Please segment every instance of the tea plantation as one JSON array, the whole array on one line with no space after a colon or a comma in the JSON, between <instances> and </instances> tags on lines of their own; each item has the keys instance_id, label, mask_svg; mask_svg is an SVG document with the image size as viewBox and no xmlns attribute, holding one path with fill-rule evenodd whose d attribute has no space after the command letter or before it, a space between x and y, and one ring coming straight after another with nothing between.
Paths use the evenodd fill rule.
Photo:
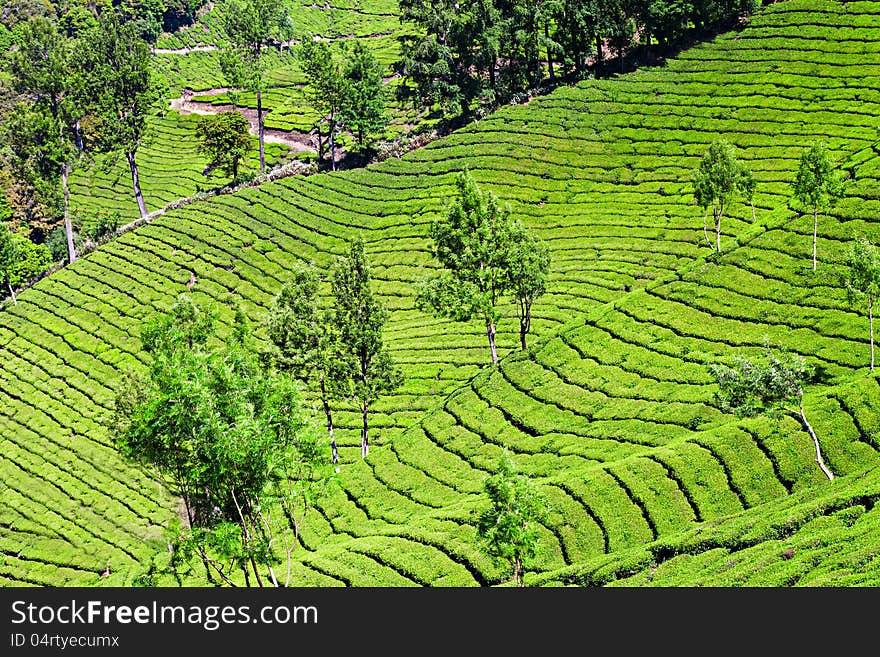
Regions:
<instances>
[{"instance_id":1,"label":"tea plantation","mask_svg":"<svg viewBox=\"0 0 880 657\"><path fill-rule=\"evenodd\" d=\"M169 559L162 531L178 509L153 476L122 461L104 427L123 368L139 365L139 322L170 305L195 274L194 300L216 305L226 328L233 314L224 301L234 294L257 324L297 258L328 268L352 236L363 234L381 298L392 314L384 337L406 378L403 387L377 402L370 456L361 460L357 414L349 408L339 413L340 472L306 524L292 583L325 586L444 586L501 584L505 575L476 547L474 511L481 502L483 481L506 448L536 484L551 509L541 527L541 553L527 564L526 583L537 585L877 585L880 581L880 380L870 370L865 308L851 305L839 280L847 247L857 232L880 241L880 3L789 0L764 8L742 27L656 66L610 79L590 80L497 112L410 155L359 170L288 179L190 205L126 234L43 280L0 313L0 581L14 585L178 584L160 568ZM509 304L499 327L500 367L491 368L484 332L475 324L448 323L415 309L415 283L434 267L426 230L452 193L454 177L465 165L550 245L553 263L550 290L536 303L530 351L519 351L515 309ZM759 352L766 339L804 356L820 370L821 380L809 386L803 402L835 480L820 472L810 436L791 417L740 419L719 409L708 364ZM722 256L710 259L689 179L711 141L721 135L731 142L757 178L754 222L749 205L735 204L723 224ZM790 188L803 147L821 139L849 181L843 200L819 220L818 269L812 272L812 216L791 209ZM167 179L186 177L187 167L168 163Z\"/></svg>"}]
</instances>

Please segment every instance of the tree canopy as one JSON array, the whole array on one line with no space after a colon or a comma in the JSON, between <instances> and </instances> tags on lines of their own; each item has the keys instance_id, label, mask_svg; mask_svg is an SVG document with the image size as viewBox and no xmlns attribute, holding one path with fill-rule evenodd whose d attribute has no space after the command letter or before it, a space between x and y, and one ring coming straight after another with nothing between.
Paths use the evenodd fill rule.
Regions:
<instances>
[{"instance_id":1,"label":"tree canopy","mask_svg":"<svg viewBox=\"0 0 880 657\"><path fill-rule=\"evenodd\" d=\"M199 140L199 152L208 158L208 164L203 174L207 175L216 170L230 177L234 181L238 178L241 161L245 158L251 147L248 121L240 112L230 110L216 115L199 117L196 127L196 135Z\"/></svg>"},{"instance_id":2,"label":"tree canopy","mask_svg":"<svg viewBox=\"0 0 880 657\"><path fill-rule=\"evenodd\" d=\"M304 517L303 506L320 480L319 444L310 418L304 413L297 383L285 374L262 368L248 341L248 327L239 310L230 337L217 336L215 312L197 306L188 295L181 295L167 313L153 318L142 328L141 341L150 361L146 375L130 372L118 390L111 427L118 447L129 458L157 469L172 491L182 498L186 511L186 524L174 538L177 564L187 563L190 553L200 556L209 576L218 576L226 584L234 584L232 569L240 569L247 584L253 578L262 587L267 577L276 587L289 579L291 554L298 542L299 524L292 519ZM287 577L280 580L274 571L283 554L287 560Z\"/></svg>"},{"instance_id":3,"label":"tree canopy","mask_svg":"<svg viewBox=\"0 0 880 657\"><path fill-rule=\"evenodd\" d=\"M824 145L819 143L814 143L802 152L797 173L792 185L793 198L813 211L813 250L812 267L815 272L817 265L818 210L833 206L843 193L844 184L842 176L834 174L833 164Z\"/></svg>"},{"instance_id":4,"label":"tree canopy","mask_svg":"<svg viewBox=\"0 0 880 657\"><path fill-rule=\"evenodd\" d=\"M875 363L874 352L874 339L873 324L875 303L880 296L880 248L863 236L858 236L849 247L846 264L847 268L844 280L844 285L851 304L862 300L866 303L869 322L870 360L870 367L873 372Z\"/></svg>"},{"instance_id":5,"label":"tree canopy","mask_svg":"<svg viewBox=\"0 0 880 657\"><path fill-rule=\"evenodd\" d=\"M350 241L347 254L338 260L333 272L332 285L334 304L332 322L339 341L338 361L339 365L337 376L340 386L347 396L357 400L362 417L361 438L362 457L366 458L369 451L369 422L368 417L371 404L381 395L395 390L402 382L402 374L391 358L382 336L388 313L372 290L372 279L362 236Z\"/></svg>"},{"instance_id":6,"label":"tree canopy","mask_svg":"<svg viewBox=\"0 0 880 657\"><path fill-rule=\"evenodd\" d=\"M489 556L507 564L516 586L522 587L525 561L537 555L539 547L538 523L546 511L546 505L529 479L518 471L511 455L505 450L499 460L496 473L484 481L484 491L490 505L479 514L477 522L477 534L482 548Z\"/></svg>"},{"instance_id":7,"label":"tree canopy","mask_svg":"<svg viewBox=\"0 0 880 657\"><path fill-rule=\"evenodd\" d=\"M433 253L444 269L439 273L426 278L420 283L416 301L420 308L455 321L466 322L478 317L484 322L493 365L498 363L496 343L497 324L501 317L500 303L505 294L512 294L520 312L520 338L524 349L526 332L530 329L533 302L545 291L550 262L547 248L526 230L522 223L511 217L510 210L490 191L481 190L470 172L466 169L456 177L457 194L442 217L435 218L430 227Z\"/></svg>"},{"instance_id":8,"label":"tree canopy","mask_svg":"<svg viewBox=\"0 0 880 657\"><path fill-rule=\"evenodd\" d=\"M815 447L817 463L829 479L833 479L833 474L824 463L818 438L805 413L803 405L804 386L815 377L815 369L801 356L782 350L777 353L766 343L763 358L735 357L731 367L722 363L710 363L709 368L719 387L715 397L723 411L735 413L738 417L749 417L764 413L775 417L787 412L799 419L812 438Z\"/></svg>"},{"instance_id":9,"label":"tree canopy","mask_svg":"<svg viewBox=\"0 0 880 657\"><path fill-rule=\"evenodd\" d=\"M709 240L704 220L704 232L707 242L717 255L721 255L721 229L723 214L739 195L750 202L755 188L755 180L749 169L737 159L735 148L724 139L715 139L704 155L692 178L693 193L698 205L703 209L712 208L716 235L715 245Z\"/></svg>"},{"instance_id":10,"label":"tree canopy","mask_svg":"<svg viewBox=\"0 0 880 657\"><path fill-rule=\"evenodd\" d=\"M221 19L221 25L228 42L221 52L220 59L221 68L230 86L255 92L257 101L260 172L265 172L264 124L262 94L265 89L265 53L272 43L283 43L290 40L293 34L293 21L284 0L232 0L225 5Z\"/></svg>"}]
</instances>

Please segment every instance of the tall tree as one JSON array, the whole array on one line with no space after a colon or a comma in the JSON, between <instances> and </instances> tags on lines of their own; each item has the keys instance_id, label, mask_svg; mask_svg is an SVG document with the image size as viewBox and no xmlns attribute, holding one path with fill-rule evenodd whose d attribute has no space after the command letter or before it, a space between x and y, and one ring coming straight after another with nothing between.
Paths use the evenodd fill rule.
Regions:
<instances>
[{"instance_id":1,"label":"tall tree","mask_svg":"<svg viewBox=\"0 0 880 657\"><path fill-rule=\"evenodd\" d=\"M88 79L92 94L96 101L95 112L100 128L96 140L101 151L123 154L128 162L135 197L141 218L148 214L141 188L136 158L139 149L149 137L149 117L155 113L161 94L156 77L152 73L150 46L142 37L134 23L122 23L114 11L105 11L101 14L98 26L88 32L83 51L85 68L90 69Z\"/></svg>"},{"instance_id":2,"label":"tall tree","mask_svg":"<svg viewBox=\"0 0 880 657\"><path fill-rule=\"evenodd\" d=\"M516 587L523 587L524 561L537 555L539 544L539 536L536 525L545 513L546 506L531 481L525 476L519 473L510 454L505 450L499 461L496 474L486 479L483 487L491 506L479 514L477 525L478 537L485 552L494 558L508 563Z\"/></svg>"},{"instance_id":3,"label":"tall tree","mask_svg":"<svg viewBox=\"0 0 880 657\"><path fill-rule=\"evenodd\" d=\"M692 178L693 192L699 206L704 209L711 207L715 224L716 240L714 247L706 234L706 239L717 255L721 255L721 226L724 213L737 197L745 193L750 196L754 188L753 183L754 179L746 166L738 161L734 147L723 139L717 139L712 143L702 159ZM704 222L704 234L706 229Z\"/></svg>"},{"instance_id":4,"label":"tall tree","mask_svg":"<svg viewBox=\"0 0 880 657\"><path fill-rule=\"evenodd\" d=\"M331 169L336 171L336 139L342 124L343 109L346 105L349 88L342 66L329 43L311 38L305 38L301 47L300 57L308 82L306 94L312 106L322 117L318 124L319 150L319 157L323 157L323 138L320 126L322 122L327 124L329 146L331 159Z\"/></svg>"},{"instance_id":5,"label":"tall tree","mask_svg":"<svg viewBox=\"0 0 880 657\"><path fill-rule=\"evenodd\" d=\"M284 0L232 0L226 6L220 22L229 43L221 52L220 63L229 85L256 93L259 145L260 171L265 172L264 122L262 96L265 86L264 76L266 65L264 57L271 41L286 42L292 38L293 23Z\"/></svg>"},{"instance_id":6,"label":"tall tree","mask_svg":"<svg viewBox=\"0 0 880 657\"><path fill-rule=\"evenodd\" d=\"M154 318L142 328L141 341L150 359L147 375L129 374L118 390L111 426L118 447L128 458L155 468L173 492L182 498L186 511L186 524L176 541L176 560L185 562L191 553L200 556L209 575L215 573L227 584L234 585L232 569L240 569L248 586L252 578L262 587L266 575L273 586L289 583L292 553L299 540L299 524L290 525L294 505L301 505L321 479L318 442L302 409L297 385L291 377L261 368L252 348L248 344L248 330L241 311L236 313L236 324L229 337L216 336L214 314L197 306L188 295L181 295L168 313ZM274 547L281 542L286 556L287 577L279 579L274 569L279 557Z\"/></svg>"},{"instance_id":7,"label":"tall tree","mask_svg":"<svg viewBox=\"0 0 880 657\"><path fill-rule=\"evenodd\" d=\"M199 152L208 157L208 165L202 174L207 175L214 170L219 170L234 181L238 178L239 169L241 161L247 154L251 146L248 120L239 112L231 110L216 115L199 117L195 130L199 143Z\"/></svg>"},{"instance_id":8,"label":"tall tree","mask_svg":"<svg viewBox=\"0 0 880 657\"><path fill-rule=\"evenodd\" d=\"M317 272L313 266L296 263L289 274L289 278L275 298L267 318L267 333L274 347L272 357L279 369L288 372L306 384L316 379L326 420L331 449L331 458L334 465L339 460L330 401L338 397L343 372L340 367L339 336L330 313L319 307L318 286L319 282Z\"/></svg>"},{"instance_id":9,"label":"tall tree","mask_svg":"<svg viewBox=\"0 0 880 657\"><path fill-rule=\"evenodd\" d=\"M52 258L49 248L44 244L36 244L23 235L10 231L4 223L0 222L0 283L5 284L10 293L13 303L17 304L15 289L27 283L44 272L52 264Z\"/></svg>"},{"instance_id":10,"label":"tall tree","mask_svg":"<svg viewBox=\"0 0 880 657\"><path fill-rule=\"evenodd\" d=\"M532 309L534 302L546 292L548 278L550 267L550 257L548 247L518 222L512 233L511 242L507 255L506 269L508 278L507 285L512 294L518 310L520 329L521 349L527 350L526 336L531 327Z\"/></svg>"},{"instance_id":11,"label":"tall tree","mask_svg":"<svg viewBox=\"0 0 880 657\"><path fill-rule=\"evenodd\" d=\"M17 305L16 295L11 280L11 273L18 259L18 250L15 243L13 234L4 222L0 222L0 278L7 287L10 293L13 303Z\"/></svg>"},{"instance_id":12,"label":"tall tree","mask_svg":"<svg viewBox=\"0 0 880 657\"><path fill-rule=\"evenodd\" d=\"M817 265L817 242L818 214L819 210L833 206L843 193L843 178L833 172L833 164L824 145L814 142L810 147L802 152L797 173L792 185L793 199L812 209L814 218L812 267L815 272Z\"/></svg>"},{"instance_id":13,"label":"tall tree","mask_svg":"<svg viewBox=\"0 0 880 657\"><path fill-rule=\"evenodd\" d=\"M430 108L438 103L449 114L467 114L476 98L488 90L494 92L501 34L498 22L498 12L492 0L482 0L464 5L456 0L400 0L401 21L417 28L401 36L402 66L406 78L415 84L415 98L425 107Z\"/></svg>"},{"instance_id":14,"label":"tall tree","mask_svg":"<svg viewBox=\"0 0 880 657\"><path fill-rule=\"evenodd\" d=\"M37 127L41 147L35 151L22 144L21 157L38 157L43 163L35 169L50 177L53 182L58 180L55 175L59 175L62 189L64 222L69 262L73 262L76 258L69 200L69 175L80 154L82 141L79 129L79 121L85 113L81 91L83 78L72 62L76 44L59 32L54 22L46 18L36 18L19 25L15 44L8 56L8 66L13 90L22 96L28 104L26 111L33 120L29 122L31 128ZM45 170L54 170L58 174L52 174Z\"/></svg>"},{"instance_id":15,"label":"tall tree","mask_svg":"<svg viewBox=\"0 0 880 657\"><path fill-rule=\"evenodd\" d=\"M863 299L867 304L867 308L869 323L870 354L870 369L874 371L875 360L874 353L873 311L875 303L880 296L880 248L863 236L858 236L849 248L846 264L848 268L845 280L845 285L850 303Z\"/></svg>"},{"instance_id":16,"label":"tall tree","mask_svg":"<svg viewBox=\"0 0 880 657\"><path fill-rule=\"evenodd\" d=\"M710 364L709 369L720 387L715 396L724 411L731 411L741 417L747 417L765 413L772 415L787 413L798 419L809 433L814 443L817 463L829 480L835 478L823 460L819 441L812 426L807 419L803 405L804 385L812 379L814 371L804 358L784 351L778 355L766 344L764 359L751 359L737 356L732 367L722 364ZM796 403L796 410L790 407Z\"/></svg>"},{"instance_id":17,"label":"tall tree","mask_svg":"<svg viewBox=\"0 0 880 657\"><path fill-rule=\"evenodd\" d=\"M362 457L366 458L369 450L369 423L368 416L371 404L382 394L396 389L402 382L401 373L393 362L383 342L382 331L387 320L387 312L372 292L370 268L366 257L363 239L359 237L350 243L348 254L337 262L332 281L334 301L333 325L339 336L341 372L341 379L346 382L349 394L358 401L362 417L361 440Z\"/></svg>"},{"instance_id":18,"label":"tall tree","mask_svg":"<svg viewBox=\"0 0 880 657\"><path fill-rule=\"evenodd\" d=\"M422 309L456 321L465 322L479 316L485 324L493 365L498 363L496 344L497 323L500 318L499 302L508 289L509 279L508 265L510 261L509 252L515 227L508 207L502 205L493 193L481 191L472 175L466 168L456 179L457 195L442 218L438 217L432 223L430 230L433 253L445 269L440 274L426 279L420 286L417 301Z\"/></svg>"},{"instance_id":19,"label":"tall tree","mask_svg":"<svg viewBox=\"0 0 880 657\"><path fill-rule=\"evenodd\" d=\"M387 125L386 105L381 66L370 48L362 40L358 40L347 57L344 74L344 83L345 89L340 110L342 121L355 137L359 148L363 149L372 137Z\"/></svg>"}]
</instances>

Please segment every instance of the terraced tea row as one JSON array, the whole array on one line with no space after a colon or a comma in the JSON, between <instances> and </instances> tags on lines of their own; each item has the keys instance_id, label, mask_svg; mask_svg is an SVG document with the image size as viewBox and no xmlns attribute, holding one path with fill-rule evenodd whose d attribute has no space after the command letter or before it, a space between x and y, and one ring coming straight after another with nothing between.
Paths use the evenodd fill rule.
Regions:
<instances>
[{"instance_id":1,"label":"terraced tea row","mask_svg":"<svg viewBox=\"0 0 880 657\"><path fill-rule=\"evenodd\" d=\"M877 550L879 540L877 503L880 484L877 468L858 476L840 480L819 491L808 490L733 516L719 523L705 523L636 549L594 559L587 563L535 577L530 583L537 585L689 586L876 586L880 579L880 561Z\"/></svg>"},{"instance_id":2,"label":"terraced tea row","mask_svg":"<svg viewBox=\"0 0 880 657\"><path fill-rule=\"evenodd\" d=\"M860 76L833 66L837 57L877 38L873 24L850 31L813 76L777 70L798 62L800 38L790 36L791 49L769 49L744 79L739 54L759 49L748 28L690 51L667 66L609 80L586 82L502 111L406 157L362 170L287 180L189 206L124 236L37 285L0 316L0 344L22 359L2 365L4 380L29 382L2 408L2 417L52 441L80 448L109 439L96 420L109 411L118 367L136 362L138 321L169 304L195 273L198 302L217 301L226 324L232 314L221 302L230 293L244 298L247 312L258 321L295 258L305 257L326 268L358 231L364 235L380 294L392 313L386 338L407 379L403 388L376 403L374 448L367 462L360 462L354 412L337 413L342 467L337 487L307 525L300 582L336 584L479 584L500 582L502 573L475 547L473 517L483 479L506 447L535 479L552 507L541 534L545 550L531 569L545 572L650 543L703 521L717 520L826 483L814 462L809 438L793 420L736 422L716 409L706 363L761 346L765 334L825 366L831 387L809 391L806 404L829 464L841 480L878 463L877 445L864 428L876 422L876 402L845 383L865 365L865 323L824 275L838 268L849 231L858 228L876 236L876 182L877 100L870 80L880 63L866 54ZM536 304L532 353L510 356L497 372L483 371L489 355L480 327L433 320L414 307L415 282L432 267L426 228L452 193L453 175L467 164L483 186L501 195L552 248L553 274L549 293ZM748 207L738 206L725 222L720 263L705 263L700 211L691 202L688 178L708 144L719 133L735 143L758 179L755 224ZM856 177L834 220L820 222L820 277L800 272L809 262L808 220L786 209L791 181L803 144L823 137ZM103 446L106 468L160 505L166 501ZM837 4L811 4L811 12L792 12L790 27L821 25L833 19ZM45 483L4 464L3 479L43 500ZM813 92L820 87L828 96L864 93L866 101L829 111ZM511 306L498 334L503 354L517 344ZM128 510L117 510L118 523L145 530L144 520ZM35 465L57 462L48 446L35 448ZM50 498L65 518L78 518L78 506ZM752 21L762 30L784 6L780 3ZM111 572L135 565L120 555ZM107 529L108 555L115 536Z\"/></svg>"},{"instance_id":3,"label":"terraced tea row","mask_svg":"<svg viewBox=\"0 0 880 657\"><path fill-rule=\"evenodd\" d=\"M155 211L173 201L193 195L197 192L226 184L231 180L218 174L208 177L203 175L208 159L199 153L195 133L197 116L180 114L170 110L165 116L155 121L153 135L147 144L139 150L137 159L142 190L148 211ZM139 214L133 191L129 166L125 158L121 157L107 167L102 167L100 162L90 169L76 171L71 178L71 206L74 216L81 215L87 224L94 221L97 212L118 212L124 223L134 220ZM266 158L269 166L285 160L289 147L280 144L266 143ZM241 166L243 172L259 171L258 148L257 138L252 137L253 146Z\"/></svg>"}]
</instances>

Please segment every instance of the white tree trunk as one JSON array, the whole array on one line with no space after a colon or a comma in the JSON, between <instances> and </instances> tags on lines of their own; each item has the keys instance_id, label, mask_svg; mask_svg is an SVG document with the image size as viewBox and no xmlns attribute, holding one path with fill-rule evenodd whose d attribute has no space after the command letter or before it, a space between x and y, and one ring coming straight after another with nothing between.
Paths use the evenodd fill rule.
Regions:
<instances>
[{"instance_id":1,"label":"white tree trunk","mask_svg":"<svg viewBox=\"0 0 880 657\"><path fill-rule=\"evenodd\" d=\"M813 271L816 271L817 267L817 210L818 209L814 208L814 220L813 243L813 256L812 265Z\"/></svg>"},{"instance_id":2,"label":"white tree trunk","mask_svg":"<svg viewBox=\"0 0 880 657\"><path fill-rule=\"evenodd\" d=\"M491 356L493 365L497 365L498 361L496 347L495 343L496 327L491 321L487 321L486 325L487 327L487 334L490 346Z\"/></svg>"},{"instance_id":3,"label":"white tree trunk","mask_svg":"<svg viewBox=\"0 0 880 657\"><path fill-rule=\"evenodd\" d=\"M68 178L70 170L69 164L65 162L61 168L61 174L63 193L64 215L64 223L68 249L69 262L72 264L77 258L73 237L73 228L70 214L69 191Z\"/></svg>"},{"instance_id":4,"label":"white tree trunk","mask_svg":"<svg viewBox=\"0 0 880 657\"><path fill-rule=\"evenodd\" d=\"M816 453L816 461L829 480L833 480L834 476L830 470L826 466L821 454L820 445L817 437L812 427L806 418L802 402L799 405L800 418L813 439Z\"/></svg>"},{"instance_id":5,"label":"white tree trunk","mask_svg":"<svg viewBox=\"0 0 880 657\"><path fill-rule=\"evenodd\" d=\"M257 99L258 136L259 140L259 149L260 169L261 173L265 173L265 161L264 138L264 126L261 89L257 89L256 97Z\"/></svg>"},{"instance_id":6,"label":"white tree trunk","mask_svg":"<svg viewBox=\"0 0 880 657\"><path fill-rule=\"evenodd\" d=\"M874 350L874 343L873 320L873 297L869 301L869 325L870 347L871 352L870 355L870 368L873 373L874 370L875 363Z\"/></svg>"}]
</instances>

